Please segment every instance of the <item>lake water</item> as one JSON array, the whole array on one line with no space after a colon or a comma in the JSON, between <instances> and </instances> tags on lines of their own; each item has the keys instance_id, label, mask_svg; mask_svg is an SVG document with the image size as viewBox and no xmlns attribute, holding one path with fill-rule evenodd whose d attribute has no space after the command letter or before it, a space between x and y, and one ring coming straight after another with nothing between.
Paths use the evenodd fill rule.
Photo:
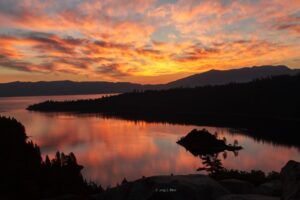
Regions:
<instances>
[{"instance_id":1,"label":"lake water","mask_svg":"<svg viewBox=\"0 0 300 200\"><path fill-rule=\"evenodd\" d=\"M220 138L226 137L228 143L232 143L236 139L244 149L238 152L237 156L230 152L227 153L227 157L225 160L220 154L224 167L242 170L258 169L268 172L274 170L279 171L286 162L291 159L300 161L299 149L292 147L282 146L255 140L240 133L227 128L205 127L186 125L178 125L163 123L154 123L130 121L114 118L106 118L99 115L90 115L86 114L74 115L63 113L47 113L33 112L25 110L28 105L47 100L67 100L97 98L104 95L74 95L70 96L15 97L0 98L0 114L6 116L14 117L26 127L26 131L32 140L40 146L43 155L49 154L52 158L56 151L62 151L66 153L74 152L77 158L78 162L84 166L83 173L86 179L95 181L103 186L113 186L122 181L125 176L127 180L133 180L144 176L178 174L200 173L195 170L203 165L199 157L195 157L175 142L194 128L200 129L205 128L213 133L217 132Z\"/></svg>"}]
</instances>

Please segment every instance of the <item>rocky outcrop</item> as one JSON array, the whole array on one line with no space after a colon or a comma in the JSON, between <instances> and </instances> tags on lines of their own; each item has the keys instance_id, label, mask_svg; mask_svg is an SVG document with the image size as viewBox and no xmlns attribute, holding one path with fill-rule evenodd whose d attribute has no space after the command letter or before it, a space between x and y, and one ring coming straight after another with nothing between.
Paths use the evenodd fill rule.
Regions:
<instances>
[{"instance_id":1,"label":"rocky outcrop","mask_svg":"<svg viewBox=\"0 0 300 200\"><path fill-rule=\"evenodd\" d=\"M280 200L280 198L278 197L273 197L261 195L257 195L250 194L246 195L225 195L217 199L218 200Z\"/></svg>"},{"instance_id":2,"label":"rocky outcrop","mask_svg":"<svg viewBox=\"0 0 300 200\"><path fill-rule=\"evenodd\" d=\"M70 194L67 194L53 198L46 198L41 200L86 200L87 198L88 197L83 197L79 195ZM91 199L93 198L89 198L87 199Z\"/></svg>"},{"instance_id":3,"label":"rocky outcrop","mask_svg":"<svg viewBox=\"0 0 300 200\"><path fill-rule=\"evenodd\" d=\"M131 182L124 181L121 185L111 189L108 189L102 193L89 196L89 200L128 200L163 200L167 199L174 200L243 200L300 200L300 163L293 161L289 161L281 171L281 180L276 178L265 180L268 182L258 185L237 179L225 179L217 181L206 175L193 175L159 176L155 176L146 178L142 178ZM87 199L79 196L65 195L54 199L64 200L79 199Z\"/></svg>"},{"instance_id":4,"label":"rocky outcrop","mask_svg":"<svg viewBox=\"0 0 300 200\"><path fill-rule=\"evenodd\" d=\"M119 200L127 199L136 200L157 200L164 199L177 200L184 199L195 200L199 199L204 200L211 200L215 199L230 193L220 185L220 184L209 177L204 175L179 175L177 176L158 176L140 179L136 181L125 183L118 187L111 189L100 195L99 195L97 199L104 200L108 200L112 199Z\"/></svg>"},{"instance_id":5,"label":"rocky outcrop","mask_svg":"<svg viewBox=\"0 0 300 200\"><path fill-rule=\"evenodd\" d=\"M252 184L245 181L240 180L236 179L227 179L219 181L220 184L230 192L233 194L248 194L253 193L254 189L254 186Z\"/></svg>"},{"instance_id":6,"label":"rocky outcrop","mask_svg":"<svg viewBox=\"0 0 300 200\"><path fill-rule=\"evenodd\" d=\"M300 163L295 161L290 161L282 168L281 173L281 180L283 185L282 190L282 199L285 200L299 200L300 198Z\"/></svg>"},{"instance_id":7,"label":"rocky outcrop","mask_svg":"<svg viewBox=\"0 0 300 200\"><path fill-rule=\"evenodd\" d=\"M281 196L282 192L282 184L280 180L272 180L274 181L270 181L262 184L256 189L256 193L264 195L273 196Z\"/></svg>"}]
</instances>

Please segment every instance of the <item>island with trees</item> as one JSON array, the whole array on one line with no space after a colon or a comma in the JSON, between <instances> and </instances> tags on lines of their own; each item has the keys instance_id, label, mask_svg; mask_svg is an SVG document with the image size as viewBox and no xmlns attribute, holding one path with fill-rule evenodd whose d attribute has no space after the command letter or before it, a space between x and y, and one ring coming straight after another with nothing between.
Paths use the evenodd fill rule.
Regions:
<instances>
[{"instance_id":1,"label":"island with trees","mask_svg":"<svg viewBox=\"0 0 300 200\"><path fill-rule=\"evenodd\" d=\"M286 75L260 79L245 83L232 83L224 85L206 86L191 88L178 88L163 90L156 90L138 91L96 99L69 101L48 101L30 105L27 109L31 111L50 112L90 113L99 113L104 116L111 117L116 117L134 120L143 120L153 122L164 122L185 124L206 125L243 129L245 134L251 135L253 137L275 143L299 146L300 144L296 133L299 129L300 117L300 92L300 74L292 76Z\"/></svg>"}]
</instances>

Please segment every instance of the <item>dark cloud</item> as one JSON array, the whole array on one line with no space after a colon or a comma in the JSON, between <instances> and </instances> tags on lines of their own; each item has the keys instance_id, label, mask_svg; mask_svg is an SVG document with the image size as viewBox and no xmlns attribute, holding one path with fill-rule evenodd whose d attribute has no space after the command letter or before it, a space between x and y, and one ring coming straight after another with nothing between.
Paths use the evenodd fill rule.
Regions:
<instances>
[{"instance_id":1,"label":"dark cloud","mask_svg":"<svg viewBox=\"0 0 300 200\"><path fill-rule=\"evenodd\" d=\"M193 45L188 48L184 50L182 54L178 55L172 55L172 58L177 61L181 62L185 62L190 61L199 60L207 58L213 55L215 55L219 53L219 49L217 48L200 47L199 45Z\"/></svg>"},{"instance_id":2,"label":"dark cloud","mask_svg":"<svg viewBox=\"0 0 300 200\"><path fill-rule=\"evenodd\" d=\"M97 40L99 41L95 41L94 44L100 47L106 48L110 48L125 49L130 49L134 47L130 44L127 44L115 43L103 41Z\"/></svg>"},{"instance_id":3,"label":"dark cloud","mask_svg":"<svg viewBox=\"0 0 300 200\"><path fill-rule=\"evenodd\" d=\"M47 53L47 51L51 51L52 50L68 54L75 54L74 50L74 46L75 47L82 44L86 40L81 39L77 39L70 37L62 38L54 34L41 32L28 32L30 33L23 34L24 38L24 39L31 40L40 44L34 46L33 48L34 48L40 51L40 52Z\"/></svg>"},{"instance_id":4,"label":"dark cloud","mask_svg":"<svg viewBox=\"0 0 300 200\"><path fill-rule=\"evenodd\" d=\"M297 34L300 34L300 23L298 24L289 24L281 25L276 28L279 30L287 30Z\"/></svg>"},{"instance_id":5,"label":"dark cloud","mask_svg":"<svg viewBox=\"0 0 300 200\"><path fill-rule=\"evenodd\" d=\"M272 28L278 30L280 30L289 31L290 33L294 33L299 34L300 32L300 16L293 14L295 15L290 15L279 18L275 21L273 23Z\"/></svg>"},{"instance_id":6,"label":"dark cloud","mask_svg":"<svg viewBox=\"0 0 300 200\"><path fill-rule=\"evenodd\" d=\"M24 32L20 33L16 33L18 34L7 36L9 35L0 35L0 39L8 41L20 41L20 42L24 41L24 42L28 41L33 43L31 47L34 49L46 54L52 51L61 52L61 53L70 54L75 54L74 50L76 46L82 45L86 40L69 37L63 38L51 33L39 32Z\"/></svg>"},{"instance_id":7,"label":"dark cloud","mask_svg":"<svg viewBox=\"0 0 300 200\"><path fill-rule=\"evenodd\" d=\"M97 72L100 74L104 74L112 77L121 77L128 76L129 74L122 71L121 72L122 64L114 63L113 64L103 65L102 65L97 68Z\"/></svg>"},{"instance_id":8,"label":"dark cloud","mask_svg":"<svg viewBox=\"0 0 300 200\"><path fill-rule=\"evenodd\" d=\"M213 42L212 45L214 48L223 48L227 46L228 48L228 46L241 45L246 45L252 43L252 41L250 40L233 40L235 41L227 42Z\"/></svg>"},{"instance_id":9,"label":"dark cloud","mask_svg":"<svg viewBox=\"0 0 300 200\"><path fill-rule=\"evenodd\" d=\"M59 57L54 60L55 63L65 64L74 67L72 68L85 69L89 69L89 67L94 61L94 60L87 58L80 58L64 57Z\"/></svg>"},{"instance_id":10,"label":"dark cloud","mask_svg":"<svg viewBox=\"0 0 300 200\"><path fill-rule=\"evenodd\" d=\"M151 49L147 48L148 49L143 48L139 48L135 50L137 51L136 52L140 54L146 55L150 55L150 54L154 55L158 55L162 53L158 50Z\"/></svg>"},{"instance_id":11,"label":"dark cloud","mask_svg":"<svg viewBox=\"0 0 300 200\"><path fill-rule=\"evenodd\" d=\"M30 72L38 71L41 72L47 70L47 71L51 69L47 66L37 66L34 64L29 62L12 59L9 58L5 56L0 56L0 66L5 68L17 70L17 71ZM39 69L41 70L36 70Z\"/></svg>"},{"instance_id":12,"label":"dark cloud","mask_svg":"<svg viewBox=\"0 0 300 200\"><path fill-rule=\"evenodd\" d=\"M7 15L15 16L22 11L22 8L19 6L15 6L18 5L19 1L17 0L0 0L0 13L3 13Z\"/></svg>"},{"instance_id":13,"label":"dark cloud","mask_svg":"<svg viewBox=\"0 0 300 200\"><path fill-rule=\"evenodd\" d=\"M50 53L54 51L59 52L66 54L75 54L75 52L73 48L67 47L61 44L57 43L50 43L46 44L42 44L34 45L32 48L39 51L40 53L44 53L45 54Z\"/></svg>"},{"instance_id":14,"label":"dark cloud","mask_svg":"<svg viewBox=\"0 0 300 200\"><path fill-rule=\"evenodd\" d=\"M33 31L22 31L22 32L18 34L17 32L16 35L18 35L22 37L29 38L47 38L45 39L52 37L56 36L55 35L55 34L45 32Z\"/></svg>"},{"instance_id":15,"label":"dark cloud","mask_svg":"<svg viewBox=\"0 0 300 200\"><path fill-rule=\"evenodd\" d=\"M99 74L104 74L113 77L127 76L128 74L122 71L121 69L123 65L119 63L117 58L103 57L101 53L108 49L113 49L113 51L118 51L120 55L131 54L135 51L142 53L158 53L153 50L145 49L140 49L136 50L131 44L122 44L98 40L92 40L69 37L61 37L55 34L42 32L21 32L14 35L15 36L0 35L0 42L7 44L12 47L14 43L19 44L25 44L39 54L33 56L40 61L36 64L24 61L12 59L13 54L7 49L1 50L0 52L5 53L6 57L2 57L1 64L2 66L20 71L24 71L28 72L49 70L75 74L80 73L91 72L96 64L95 72ZM98 52L100 56L95 56Z\"/></svg>"}]
</instances>

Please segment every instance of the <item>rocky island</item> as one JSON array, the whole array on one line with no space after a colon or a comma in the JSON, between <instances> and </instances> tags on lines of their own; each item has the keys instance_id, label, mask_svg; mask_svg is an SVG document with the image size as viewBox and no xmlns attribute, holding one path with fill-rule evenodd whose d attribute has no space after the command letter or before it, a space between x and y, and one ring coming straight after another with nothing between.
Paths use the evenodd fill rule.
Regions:
<instances>
[{"instance_id":1,"label":"rocky island","mask_svg":"<svg viewBox=\"0 0 300 200\"><path fill-rule=\"evenodd\" d=\"M222 152L226 150L229 151L237 151L242 149L242 147L240 146L228 144L223 140L219 139L214 135L210 133L206 130L205 129L201 130L197 130L195 129L190 132L184 137L181 138L177 143L183 146L194 155L201 155L212 154Z\"/></svg>"}]
</instances>

